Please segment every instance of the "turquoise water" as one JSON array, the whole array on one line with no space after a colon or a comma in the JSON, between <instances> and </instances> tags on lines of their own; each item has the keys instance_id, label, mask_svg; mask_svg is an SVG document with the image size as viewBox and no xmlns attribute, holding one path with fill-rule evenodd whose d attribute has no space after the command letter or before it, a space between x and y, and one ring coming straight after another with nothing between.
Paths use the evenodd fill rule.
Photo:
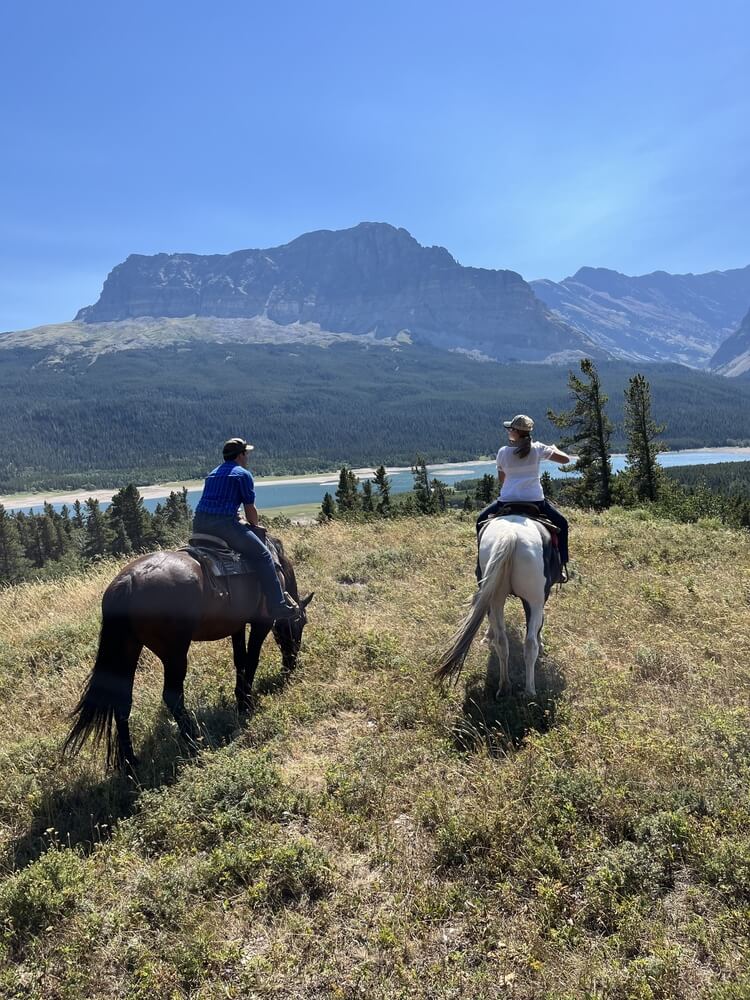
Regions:
<instances>
[{"instance_id":1,"label":"turquoise water","mask_svg":"<svg viewBox=\"0 0 750 1000\"><path fill-rule=\"evenodd\" d=\"M265 483L261 480L256 481L257 503L258 508L282 507L321 502L326 492L334 494L338 481L338 475L334 474L323 483L295 482L285 484ZM683 451L663 453L658 457L662 466L713 464L721 462L748 461L750 457L747 453L727 451ZM430 476L435 477L450 485L460 480L477 478L489 472L495 473L495 461L486 461L427 466ZM390 473L392 493L401 493L413 488L413 478L409 470ZM543 466L553 477L562 479L565 475L555 463L546 462ZM625 455L614 455L612 459L613 470L618 471L625 467ZM188 492L188 501L194 508L200 497L200 489ZM160 498L145 501L145 506L153 512ZM38 502L35 507L13 508L6 509L40 510ZM109 504L102 502L102 510ZM59 510L61 505L55 504L55 508Z\"/></svg>"}]
</instances>

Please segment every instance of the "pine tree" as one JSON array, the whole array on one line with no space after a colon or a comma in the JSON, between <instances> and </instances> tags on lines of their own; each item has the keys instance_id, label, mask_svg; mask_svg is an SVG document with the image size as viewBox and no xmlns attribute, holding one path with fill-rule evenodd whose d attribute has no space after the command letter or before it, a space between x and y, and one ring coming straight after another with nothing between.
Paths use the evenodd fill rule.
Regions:
<instances>
[{"instance_id":1,"label":"pine tree","mask_svg":"<svg viewBox=\"0 0 750 1000\"><path fill-rule=\"evenodd\" d=\"M85 504L88 512L86 522L86 531L83 552L84 556L89 559L102 558L109 550L112 537L106 518L100 508L99 501L93 498L88 498Z\"/></svg>"},{"instance_id":2,"label":"pine tree","mask_svg":"<svg viewBox=\"0 0 750 1000\"><path fill-rule=\"evenodd\" d=\"M390 486L390 480L386 473L386 468L382 465L376 469L373 481L378 491L377 510L382 517L387 517L391 513Z\"/></svg>"},{"instance_id":3,"label":"pine tree","mask_svg":"<svg viewBox=\"0 0 750 1000\"><path fill-rule=\"evenodd\" d=\"M414 502L417 512L424 514L429 514L434 512L435 508L434 500L431 492L428 475L424 459L421 455L417 455L411 470L414 477L414 485L413 490Z\"/></svg>"},{"instance_id":4,"label":"pine tree","mask_svg":"<svg viewBox=\"0 0 750 1000\"><path fill-rule=\"evenodd\" d=\"M575 401L571 410L558 414L548 411L548 417L558 427L572 429L572 433L563 439L562 444L574 446L578 456L572 470L580 474L579 480L570 486L571 493L580 505L602 509L611 505L611 483L612 475L609 446L612 426L604 410L608 398L602 391L598 373L592 359L582 359L580 364L582 379L570 371L568 385Z\"/></svg>"},{"instance_id":5,"label":"pine tree","mask_svg":"<svg viewBox=\"0 0 750 1000\"><path fill-rule=\"evenodd\" d=\"M374 507L372 489L372 484L370 480L365 480L362 486L362 492L361 507L364 513L374 513Z\"/></svg>"},{"instance_id":6,"label":"pine tree","mask_svg":"<svg viewBox=\"0 0 750 1000\"><path fill-rule=\"evenodd\" d=\"M496 477L492 474L487 473L483 476L476 487L475 496L480 507L485 507L498 497L498 486Z\"/></svg>"},{"instance_id":7,"label":"pine tree","mask_svg":"<svg viewBox=\"0 0 750 1000\"><path fill-rule=\"evenodd\" d=\"M16 519L5 511L4 507L0 503L0 586L15 583L23 579L29 567L28 562L25 557Z\"/></svg>"},{"instance_id":8,"label":"pine tree","mask_svg":"<svg viewBox=\"0 0 750 1000\"><path fill-rule=\"evenodd\" d=\"M72 524L75 529L79 529L81 530L85 528L85 519L82 506L79 500L77 498L73 505L73 509Z\"/></svg>"},{"instance_id":9,"label":"pine tree","mask_svg":"<svg viewBox=\"0 0 750 1000\"><path fill-rule=\"evenodd\" d=\"M332 496L329 492L325 492L321 506L320 517L321 520L329 521L333 519L336 513L336 508L334 500Z\"/></svg>"},{"instance_id":10,"label":"pine tree","mask_svg":"<svg viewBox=\"0 0 750 1000\"><path fill-rule=\"evenodd\" d=\"M143 500L135 484L129 484L114 495L106 515L113 528L120 519L134 551L143 551L147 546L150 524L150 516L144 505Z\"/></svg>"},{"instance_id":11,"label":"pine tree","mask_svg":"<svg viewBox=\"0 0 750 1000\"><path fill-rule=\"evenodd\" d=\"M644 376L640 373L630 378L625 393L625 429L628 436L627 455L627 463L631 486L638 500L654 501L658 498L662 475L662 471L656 460L658 448L655 438L665 430L665 425L656 425L651 415L650 385Z\"/></svg>"},{"instance_id":12,"label":"pine tree","mask_svg":"<svg viewBox=\"0 0 750 1000\"><path fill-rule=\"evenodd\" d=\"M468 493L464 498L463 505L462 509L466 512L473 512L475 509L475 505Z\"/></svg>"},{"instance_id":13,"label":"pine tree","mask_svg":"<svg viewBox=\"0 0 750 1000\"><path fill-rule=\"evenodd\" d=\"M336 497L339 513L346 513L356 510L359 506L358 482L355 474L344 465L340 471L339 482L336 492Z\"/></svg>"},{"instance_id":14,"label":"pine tree","mask_svg":"<svg viewBox=\"0 0 750 1000\"><path fill-rule=\"evenodd\" d=\"M109 519L113 537L110 542L109 549L110 553L117 556L130 554L134 549L127 532L122 518L118 517Z\"/></svg>"},{"instance_id":15,"label":"pine tree","mask_svg":"<svg viewBox=\"0 0 750 1000\"><path fill-rule=\"evenodd\" d=\"M545 498L550 499L554 499L556 490L553 478L547 470L544 470L540 476L540 481Z\"/></svg>"},{"instance_id":16,"label":"pine tree","mask_svg":"<svg viewBox=\"0 0 750 1000\"><path fill-rule=\"evenodd\" d=\"M447 499L446 484L434 477L430 484L434 507L442 513L447 509Z\"/></svg>"}]
</instances>

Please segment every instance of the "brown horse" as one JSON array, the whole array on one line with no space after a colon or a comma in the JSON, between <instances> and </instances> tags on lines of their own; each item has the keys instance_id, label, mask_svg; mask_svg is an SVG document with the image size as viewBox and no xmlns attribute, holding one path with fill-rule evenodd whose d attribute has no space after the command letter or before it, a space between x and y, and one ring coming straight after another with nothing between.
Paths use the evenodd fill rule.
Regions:
<instances>
[{"instance_id":1,"label":"brown horse","mask_svg":"<svg viewBox=\"0 0 750 1000\"><path fill-rule=\"evenodd\" d=\"M283 587L301 604L298 618L274 623L265 616L265 605L254 575L228 577L230 600L216 593L207 582L201 565L186 551L159 552L141 556L127 565L108 586L102 598L102 624L96 662L73 714L74 723L65 743L65 750L75 755L90 735L106 742L107 765L134 766L136 761L128 728L136 663L144 646L160 657L164 667L163 698L188 744L195 747L199 733L184 704L184 682L187 670L188 649L193 641L211 641L231 637L236 671L236 699L240 715L251 711L251 689L263 643L271 629L282 653L284 673L294 670L306 621L306 608L314 594L300 601L293 567L279 540L274 538L283 575ZM251 624L247 645L245 641L245 624ZM116 746L112 734L113 720L117 729Z\"/></svg>"}]
</instances>

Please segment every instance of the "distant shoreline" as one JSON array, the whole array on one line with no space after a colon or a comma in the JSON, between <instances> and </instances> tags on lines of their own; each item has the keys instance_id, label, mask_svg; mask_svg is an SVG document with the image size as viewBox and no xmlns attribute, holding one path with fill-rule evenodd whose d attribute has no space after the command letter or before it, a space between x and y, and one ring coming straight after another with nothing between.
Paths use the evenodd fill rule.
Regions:
<instances>
[{"instance_id":1,"label":"distant shoreline","mask_svg":"<svg viewBox=\"0 0 750 1000\"><path fill-rule=\"evenodd\" d=\"M6 508L15 509L41 506L45 503L58 505L65 504L71 505L77 500L83 502L90 497L108 504L121 487L93 490L77 490L54 493L30 493L0 496L0 504ZM334 486L338 484L339 469L326 473L280 477L256 478L256 486L288 486L303 483ZM171 491L179 492L184 488L191 491L202 489L203 479L187 481L144 485L137 487L144 500L155 500L167 497ZM683 449L662 453L672 455L700 453L712 454L731 453L746 454L750 461L750 447L720 446ZM491 461L493 457L485 457L463 462L434 463L427 467L433 470L451 470L470 469L475 463ZM374 476L374 469L369 466L352 470L358 478ZM396 467L385 467L388 475L410 471L409 466Z\"/></svg>"}]
</instances>

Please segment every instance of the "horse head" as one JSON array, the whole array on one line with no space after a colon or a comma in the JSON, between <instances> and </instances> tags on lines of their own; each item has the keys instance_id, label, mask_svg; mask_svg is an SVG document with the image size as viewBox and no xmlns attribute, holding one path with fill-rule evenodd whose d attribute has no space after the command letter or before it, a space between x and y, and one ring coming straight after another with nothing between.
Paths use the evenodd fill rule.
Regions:
<instances>
[{"instance_id":1,"label":"horse head","mask_svg":"<svg viewBox=\"0 0 750 1000\"><path fill-rule=\"evenodd\" d=\"M296 667L299 651L301 646L303 630L307 622L306 610L315 595L313 591L305 598L299 600L300 613L295 618L282 620L273 623L273 634L282 654L284 672L290 672Z\"/></svg>"}]
</instances>

